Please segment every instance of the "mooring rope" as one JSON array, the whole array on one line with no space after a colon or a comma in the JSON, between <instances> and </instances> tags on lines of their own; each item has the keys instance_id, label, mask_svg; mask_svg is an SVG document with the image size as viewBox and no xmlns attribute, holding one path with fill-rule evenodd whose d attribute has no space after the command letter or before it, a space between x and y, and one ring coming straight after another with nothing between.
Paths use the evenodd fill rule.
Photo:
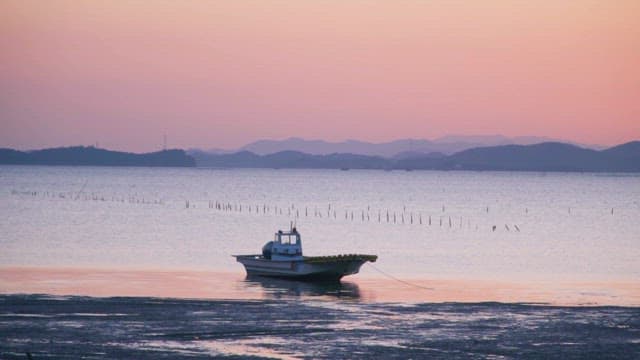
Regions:
<instances>
[{"instance_id":1,"label":"mooring rope","mask_svg":"<svg viewBox=\"0 0 640 360\"><path fill-rule=\"evenodd\" d=\"M371 263L368 263L368 265L381 274L391 279L404 284L410 286L423 289L432 291L436 289L428 287L427 287L412 283L398 278L381 270Z\"/></svg>"}]
</instances>

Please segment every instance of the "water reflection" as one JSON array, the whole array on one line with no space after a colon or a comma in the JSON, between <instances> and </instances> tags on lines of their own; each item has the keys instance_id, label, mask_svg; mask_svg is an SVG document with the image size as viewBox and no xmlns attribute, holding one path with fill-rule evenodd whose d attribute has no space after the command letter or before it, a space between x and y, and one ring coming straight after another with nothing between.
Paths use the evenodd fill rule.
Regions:
<instances>
[{"instance_id":1,"label":"water reflection","mask_svg":"<svg viewBox=\"0 0 640 360\"><path fill-rule=\"evenodd\" d=\"M337 281L327 282L307 282L292 280L279 279L256 276L248 276L243 280L243 285L248 289L261 289L267 298L280 299L290 297L324 297L350 299L361 299L361 293L358 285L354 283Z\"/></svg>"}]
</instances>

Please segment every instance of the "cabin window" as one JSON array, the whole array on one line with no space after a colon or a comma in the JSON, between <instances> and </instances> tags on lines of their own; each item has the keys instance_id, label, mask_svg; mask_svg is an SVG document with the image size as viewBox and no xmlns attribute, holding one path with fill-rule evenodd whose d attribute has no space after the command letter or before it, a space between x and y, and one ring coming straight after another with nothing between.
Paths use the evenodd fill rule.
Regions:
<instances>
[{"instance_id":1,"label":"cabin window","mask_svg":"<svg viewBox=\"0 0 640 360\"><path fill-rule=\"evenodd\" d=\"M281 234L279 233L275 235L274 240L275 243L279 243L285 245L300 245L299 236L296 234Z\"/></svg>"},{"instance_id":2,"label":"cabin window","mask_svg":"<svg viewBox=\"0 0 640 360\"><path fill-rule=\"evenodd\" d=\"M285 235L283 236L282 237L282 243L285 244L294 244L298 243L296 241L297 237L294 235Z\"/></svg>"}]
</instances>

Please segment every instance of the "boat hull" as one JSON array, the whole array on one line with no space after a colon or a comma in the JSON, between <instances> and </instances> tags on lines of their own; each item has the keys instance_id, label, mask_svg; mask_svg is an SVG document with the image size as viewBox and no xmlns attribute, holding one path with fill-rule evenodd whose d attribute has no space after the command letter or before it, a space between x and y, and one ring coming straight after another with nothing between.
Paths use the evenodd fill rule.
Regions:
<instances>
[{"instance_id":1,"label":"boat hull","mask_svg":"<svg viewBox=\"0 0 640 360\"><path fill-rule=\"evenodd\" d=\"M300 280L305 281L336 281L345 276L355 274L359 272L360 268L365 262L370 260L355 257L345 258L332 257L319 261L300 260L282 261L269 260L259 255L242 255L236 257L237 261L243 264L248 276L257 276Z\"/></svg>"}]
</instances>

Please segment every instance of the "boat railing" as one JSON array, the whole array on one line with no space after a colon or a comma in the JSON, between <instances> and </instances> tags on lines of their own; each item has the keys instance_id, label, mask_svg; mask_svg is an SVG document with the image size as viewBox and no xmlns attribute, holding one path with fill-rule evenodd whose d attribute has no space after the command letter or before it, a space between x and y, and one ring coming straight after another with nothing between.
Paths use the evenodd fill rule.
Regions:
<instances>
[{"instance_id":1,"label":"boat railing","mask_svg":"<svg viewBox=\"0 0 640 360\"><path fill-rule=\"evenodd\" d=\"M342 255L320 256L307 256L303 257L304 261L308 263L320 263L340 261L366 261L375 262L378 257L377 255L355 254L340 254Z\"/></svg>"}]
</instances>

